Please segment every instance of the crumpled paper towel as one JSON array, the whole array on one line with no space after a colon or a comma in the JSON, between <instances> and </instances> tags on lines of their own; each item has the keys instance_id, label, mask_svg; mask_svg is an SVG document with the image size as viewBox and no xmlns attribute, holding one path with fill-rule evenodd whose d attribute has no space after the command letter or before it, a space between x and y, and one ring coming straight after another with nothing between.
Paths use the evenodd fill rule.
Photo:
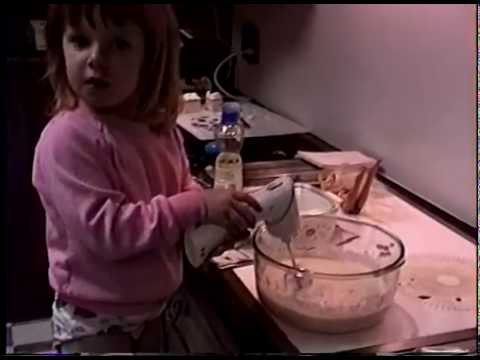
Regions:
<instances>
[{"instance_id":1,"label":"crumpled paper towel","mask_svg":"<svg viewBox=\"0 0 480 360\"><path fill-rule=\"evenodd\" d=\"M223 251L218 255L211 258L211 261L216 264L218 268L223 270L252 264L254 259L254 251L250 239L249 239L235 243L234 248Z\"/></svg>"}]
</instances>

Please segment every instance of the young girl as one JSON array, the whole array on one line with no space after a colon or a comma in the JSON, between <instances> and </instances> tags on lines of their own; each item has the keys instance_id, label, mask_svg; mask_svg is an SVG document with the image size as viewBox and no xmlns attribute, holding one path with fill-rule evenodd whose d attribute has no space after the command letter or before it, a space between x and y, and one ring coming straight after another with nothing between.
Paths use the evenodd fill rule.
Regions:
<instances>
[{"instance_id":1,"label":"young girl","mask_svg":"<svg viewBox=\"0 0 480 360\"><path fill-rule=\"evenodd\" d=\"M54 117L44 130L36 147L33 169L33 181L45 209L50 282L56 294L52 319L55 339L63 352L174 352L203 351L184 332L197 326L179 320L189 303L182 288L183 234L190 228L209 222L226 227L234 239L255 223L252 209L261 210L253 198L243 193L224 190L203 190L191 179L180 133L175 126L179 97L178 73L179 53L178 26L169 5L50 5L46 32L48 48L48 74L55 93ZM203 342L210 341L205 332Z\"/></svg>"}]
</instances>

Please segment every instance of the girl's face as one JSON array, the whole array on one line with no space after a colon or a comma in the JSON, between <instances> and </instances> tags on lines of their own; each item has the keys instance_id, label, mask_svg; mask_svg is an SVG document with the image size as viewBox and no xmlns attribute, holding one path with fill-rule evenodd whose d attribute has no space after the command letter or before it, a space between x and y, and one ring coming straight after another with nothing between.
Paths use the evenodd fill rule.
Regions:
<instances>
[{"instance_id":1,"label":"girl's face","mask_svg":"<svg viewBox=\"0 0 480 360\"><path fill-rule=\"evenodd\" d=\"M85 16L78 28L66 27L63 37L63 50L67 76L70 86L80 100L93 109L98 110L106 110L110 108L119 106L133 99L137 88L144 56L144 42L142 29L131 22L119 25L115 24L110 20L102 21L98 5L93 12L94 27L90 26Z\"/></svg>"}]
</instances>

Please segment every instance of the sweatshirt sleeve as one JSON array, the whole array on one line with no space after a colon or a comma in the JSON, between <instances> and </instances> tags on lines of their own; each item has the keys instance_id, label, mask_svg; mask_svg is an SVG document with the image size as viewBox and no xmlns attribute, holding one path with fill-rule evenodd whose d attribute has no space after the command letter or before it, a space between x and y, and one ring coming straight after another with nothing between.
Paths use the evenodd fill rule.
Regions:
<instances>
[{"instance_id":1,"label":"sweatshirt sleeve","mask_svg":"<svg viewBox=\"0 0 480 360\"><path fill-rule=\"evenodd\" d=\"M93 252L109 260L120 260L147 251L169 247L180 241L182 232L200 221L203 214L203 201L197 190L187 187L185 191L170 197L159 195L146 202L129 202L124 194L114 187L111 174L112 168L108 152L103 149L99 138L86 136L73 127L62 125L48 130L41 139L36 147L33 170L33 183L39 193L47 213L58 215L67 236L81 242Z\"/></svg>"},{"instance_id":2,"label":"sweatshirt sleeve","mask_svg":"<svg viewBox=\"0 0 480 360\"><path fill-rule=\"evenodd\" d=\"M183 187L184 191L197 191L201 197L202 205L202 220L206 215L207 211L206 209L207 207L205 197L205 189L192 178L189 162L185 149L183 136L178 128L176 130L176 136L180 152L182 154L182 158L184 173L184 185Z\"/></svg>"}]
</instances>

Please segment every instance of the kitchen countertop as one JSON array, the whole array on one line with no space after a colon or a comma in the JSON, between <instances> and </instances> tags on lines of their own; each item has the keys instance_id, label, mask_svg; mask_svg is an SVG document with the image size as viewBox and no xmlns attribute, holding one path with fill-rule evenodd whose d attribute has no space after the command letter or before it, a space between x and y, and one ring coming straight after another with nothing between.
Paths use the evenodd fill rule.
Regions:
<instances>
[{"instance_id":1,"label":"kitchen countertop","mask_svg":"<svg viewBox=\"0 0 480 360\"><path fill-rule=\"evenodd\" d=\"M405 292L399 288L395 298L395 302L387 313L383 322L373 328L350 334L325 335L299 330L271 315L275 322L299 351L305 353L351 351L398 342L448 334L461 337L453 340L464 340L470 330L475 330L476 324L475 287L472 283L469 301L464 298L463 303L468 302L469 306L458 308L436 304L434 293L429 301L421 300L416 296ZM476 253L474 245L442 225L390 193L386 187L377 181L374 185L367 203L359 216L348 216L341 213L340 216L375 223L400 237L405 245L407 253L407 263L402 270L404 272L417 256L425 257L432 266L436 261L446 258L462 259L471 270L469 275L473 283L476 276ZM253 265L233 269L235 274L247 288L250 294L258 301L258 296L255 285L255 274ZM438 269L428 267L424 270L433 272ZM437 276L451 276L448 272L444 274L439 272Z\"/></svg>"},{"instance_id":2,"label":"kitchen countertop","mask_svg":"<svg viewBox=\"0 0 480 360\"><path fill-rule=\"evenodd\" d=\"M309 352L321 352L321 348L310 348L303 343L306 337L298 336L293 336L291 331L279 324L278 320L274 319L256 298L254 287L252 288L252 273L245 278L246 268L221 271L210 263L201 271L191 271L191 276L199 281L196 283L213 288L211 300L227 326L236 336L241 352L281 352L285 353ZM429 332L420 333L410 338L394 337L385 343L366 342L342 349L346 351L369 352L398 352L426 346L441 344L453 344L464 340L463 345L469 344L472 349L476 343L476 329L472 326L476 323L473 319L471 327L456 326L454 330L441 333ZM292 157L296 150L324 151L333 149L312 135L297 135L294 141L280 141L280 137L261 141L263 148L263 157L259 160L271 160L275 158L274 152L283 151L287 158ZM467 240L472 229L465 235L462 227L457 226L437 212L430 213L431 207L422 207L422 211L410 206L415 213L415 209L424 220L428 218L438 231L431 234L437 236L439 231L446 232L452 237L459 236L461 241L465 241L466 248L470 246L475 249ZM418 205L415 197L406 195L404 206L409 207L408 203ZM425 242L424 247L420 246L419 252L433 248ZM257 161L253 153L249 153L249 161ZM412 237L413 232L398 235ZM257 155L259 154L258 147L254 147ZM399 189L391 189L394 194ZM287 144L285 151L281 146ZM187 152L188 154L188 142L186 141ZM447 226L455 231L450 231ZM420 238L417 243L422 243ZM473 238L468 239L473 242Z\"/></svg>"}]
</instances>

